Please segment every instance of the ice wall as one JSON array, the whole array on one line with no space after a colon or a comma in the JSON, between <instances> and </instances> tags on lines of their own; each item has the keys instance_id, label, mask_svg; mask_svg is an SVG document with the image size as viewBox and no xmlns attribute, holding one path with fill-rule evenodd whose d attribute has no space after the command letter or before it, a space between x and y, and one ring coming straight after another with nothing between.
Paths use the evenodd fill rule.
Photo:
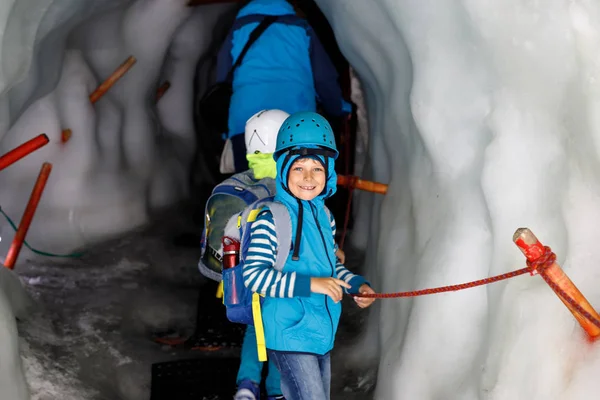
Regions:
<instances>
[{"instance_id":1,"label":"ice wall","mask_svg":"<svg viewBox=\"0 0 600 400\"><path fill-rule=\"evenodd\" d=\"M42 163L48 160L54 167L26 240L39 249L55 252L66 252L127 231L145 223L151 211L180 200L186 194L189 164L194 154L196 135L193 122L194 77L198 61L213 44L213 29L225 12L233 7L229 4L191 8L186 6L187 0L106 0L90 1L68 0L5 0L0 5L0 155L41 133L48 134L51 143L0 173L0 207L17 222L22 214ZM25 318L27 298L16 274L0 266L0 400L27 400L29 396L20 358L15 317ZM138 59L133 68L94 106L87 97L119 65L131 55ZM0 223L0 264L15 233L4 219ZM165 81L170 81L170 88L157 104L156 89ZM62 129L72 129L72 138L61 144ZM29 370L27 379L39 379L38 372ZM28 249L23 248L20 262L28 255Z\"/></svg>"},{"instance_id":2,"label":"ice wall","mask_svg":"<svg viewBox=\"0 0 600 400\"><path fill-rule=\"evenodd\" d=\"M598 142L600 135L598 101L600 8L595 1L414 1L392 0L344 2L317 0L334 29L342 50L362 79L369 108L372 179L390 183L388 195L382 201L374 196L363 200L374 204L362 209L371 214L367 233L357 239L368 246L369 275L381 291L397 291L459 283L520 268L525 260L511 241L515 229L526 225L557 253L559 262L592 303L600 307L600 292L595 253L599 227ZM600 367L600 347L587 343L577 323L539 277L521 277L504 284L411 300L383 300L370 322L368 344L376 338L379 346L367 348L379 355L378 398L386 399L587 399L597 395L600 385L594 374Z\"/></svg>"},{"instance_id":3,"label":"ice wall","mask_svg":"<svg viewBox=\"0 0 600 400\"><path fill-rule=\"evenodd\" d=\"M49 136L51 142L39 151L0 173L0 206L17 221L21 216L42 162L51 162L54 167L28 237L36 247L64 253L144 224L152 210L174 203L186 196L189 165L194 154L196 138L193 122L193 82L198 61L213 43L213 28L230 4L192 8L183 0L96 1L92 2L19 0L0 11L2 45L0 62L0 154L43 132ZM88 95L130 55L136 58L136 65L102 98L93 106L88 99ZM13 234L8 224L0 223L0 254L5 254ZM157 104L155 91L165 81L170 81L170 88ZM60 142L61 130L72 129L72 138L66 143Z\"/></svg>"}]
</instances>

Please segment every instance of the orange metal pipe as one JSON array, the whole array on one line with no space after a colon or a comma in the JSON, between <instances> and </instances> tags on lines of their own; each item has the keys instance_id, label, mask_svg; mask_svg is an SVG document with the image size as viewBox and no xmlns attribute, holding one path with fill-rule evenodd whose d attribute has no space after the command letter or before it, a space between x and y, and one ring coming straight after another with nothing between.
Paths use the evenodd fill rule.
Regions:
<instances>
[{"instance_id":1,"label":"orange metal pipe","mask_svg":"<svg viewBox=\"0 0 600 400\"><path fill-rule=\"evenodd\" d=\"M99 85L89 97L92 104L96 103L126 72L130 70L137 60L132 56L131 56L117 68L103 83Z\"/></svg>"},{"instance_id":2,"label":"orange metal pipe","mask_svg":"<svg viewBox=\"0 0 600 400\"><path fill-rule=\"evenodd\" d=\"M13 269L21 249L31 223L52 169L52 164L45 162L42 166L28 203L25 210L14 238L7 254L4 266L10 269Z\"/></svg>"},{"instance_id":3,"label":"orange metal pipe","mask_svg":"<svg viewBox=\"0 0 600 400\"><path fill-rule=\"evenodd\" d=\"M353 184L355 188L362 190L385 195L387 193L388 185L382 183L364 180L360 179L356 177L343 175L338 175L337 183L338 185L347 187Z\"/></svg>"},{"instance_id":4,"label":"orange metal pipe","mask_svg":"<svg viewBox=\"0 0 600 400\"><path fill-rule=\"evenodd\" d=\"M0 171L7 167L11 165L27 155L44 146L49 143L49 139L46 134L41 134L26 142L12 150L0 157Z\"/></svg>"},{"instance_id":5,"label":"orange metal pipe","mask_svg":"<svg viewBox=\"0 0 600 400\"><path fill-rule=\"evenodd\" d=\"M170 82L168 81L166 81L158 88L156 96L156 102L158 102L169 88L170 88Z\"/></svg>"},{"instance_id":6,"label":"orange metal pipe","mask_svg":"<svg viewBox=\"0 0 600 400\"><path fill-rule=\"evenodd\" d=\"M554 284L575 301L581 308L587 312L594 318L600 321L600 316L555 261L553 264L538 272L543 276ZM514 233L513 240L529 261L537 261L545 252L544 247L532 232L527 228L520 228ZM560 299L567 307L582 327L593 341L600 337L600 328L579 312L553 288L553 289Z\"/></svg>"},{"instance_id":7,"label":"orange metal pipe","mask_svg":"<svg viewBox=\"0 0 600 400\"><path fill-rule=\"evenodd\" d=\"M133 56L129 56L127 60L120 65L111 75L90 94L89 99L92 104L95 104L119 79L123 77L124 74L130 70L137 60ZM61 131L61 142L65 143L69 141L72 135L71 129L66 129Z\"/></svg>"},{"instance_id":8,"label":"orange metal pipe","mask_svg":"<svg viewBox=\"0 0 600 400\"><path fill-rule=\"evenodd\" d=\"M61 142L64 143L65 143L70 140L70 139L72 135L72 130L70 129L66 129L61 131Z\"/></svg>"}]
</instances>

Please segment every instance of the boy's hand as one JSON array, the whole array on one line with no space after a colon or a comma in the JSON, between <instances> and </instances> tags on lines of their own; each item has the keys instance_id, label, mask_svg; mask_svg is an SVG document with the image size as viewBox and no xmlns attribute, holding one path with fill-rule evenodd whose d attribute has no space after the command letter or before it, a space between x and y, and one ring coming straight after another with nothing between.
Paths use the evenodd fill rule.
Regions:
<instances>
[{"instance_id":1,"label":"boy's hand","mask_svg":"<svg viewBox=\"0 0 600 400\"><path fill-rule=\"evenodd\" d=\"M310 283L310 288L311 292L323 294L328 296L336 303L342 300L343 293L342 286L349 289L352 287L344 281L334 278L328 277L326 278L311 278Z\"/></svg>"},{"instance_id":2,"label":"boy's hand","mask_svg":"<svg viewBox=\"0 0 600 400\"><path fill-rule=\"evenodd\" d=\"M344 251L338 248L338 249L335 254L336 256L339 260L341 264L345 264L345 255Z\"/></svg>"},{"instance_id":3,"label":"boy's hand","mask_svg":"<svg viewBox=\"0 0 600 400\"><path fill-rule=\"evenodd\" d=\"M354 297L354 299L357 304L360 308L366 308L372 305L375 300L375 298ZM362 284L359 289L359 293L371 294L375 293L373 289L368 285L366 284Z\"/></svg>"}]
</instances>

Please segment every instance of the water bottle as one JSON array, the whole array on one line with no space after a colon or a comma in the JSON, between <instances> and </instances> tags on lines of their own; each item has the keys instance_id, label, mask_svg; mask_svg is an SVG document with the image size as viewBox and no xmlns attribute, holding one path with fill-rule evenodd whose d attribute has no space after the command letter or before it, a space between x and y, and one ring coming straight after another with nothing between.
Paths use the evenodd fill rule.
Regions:
<instances>
[{"instance_id":1,"label":"water bottle","mask_svg":"<svg viewBox=\"0 0 600 400\"><path fill-rule=\"evenodd\" d=\"M222 239L223 251L223 255L222 259L223 265L223 269L227 269L235 267L239 263L239 259L240 243L236 240L225 235Z\"/></svg>"},{"instance_id":2,"label":"water bottle","mask_svg":"<svg viewBox=\"0 0 600 400\"><path fill-rule=\"evenodd\" d=\"M224 280L225 285L224 288L225 303L228 305L236 305L240 303L241 294L240 290L243 285L242 276L241 277L242 271L235 270L228 273L225 271L233 268L239 264L239 260L240 242L228 236L222 237L223 255L222 260ZM224 278L227 273L227 279Z\"/></svg>"}]
</instances>

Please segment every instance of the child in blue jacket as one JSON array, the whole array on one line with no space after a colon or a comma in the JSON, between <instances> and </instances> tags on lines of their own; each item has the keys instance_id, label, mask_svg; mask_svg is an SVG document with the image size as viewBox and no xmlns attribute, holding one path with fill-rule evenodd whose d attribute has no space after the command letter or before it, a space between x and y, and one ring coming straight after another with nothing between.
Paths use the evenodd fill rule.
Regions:
<instances>
[{"instance_id":1,"label":"child in blue jacket","mask_svg":"<svg viewBox=\"0 0 600 400\"><path fill-rule=\"evenodd\" d=\"M353 274L336 259L335 221L323 202L335 193L337 180L334 164L338 154L332 129L326 119L314 112L301 112L292 115L284 122L279 132L274 157L277 163L276 200L288 208L292 225L292 248L282 272L274 269L278 243L277 233L271 212L267 209L262 211L252 225L250 243L243 268L244 282L248 288L266 297L262 307L262 314L268 354L281 373L281 388L286 400L307 399L330 399L330 356L341 312L342 293L374 293L369 284L363 277ZM363 308L371 305L375 299L355 297L356 304Z\"/></svg>"}]
</instances>

